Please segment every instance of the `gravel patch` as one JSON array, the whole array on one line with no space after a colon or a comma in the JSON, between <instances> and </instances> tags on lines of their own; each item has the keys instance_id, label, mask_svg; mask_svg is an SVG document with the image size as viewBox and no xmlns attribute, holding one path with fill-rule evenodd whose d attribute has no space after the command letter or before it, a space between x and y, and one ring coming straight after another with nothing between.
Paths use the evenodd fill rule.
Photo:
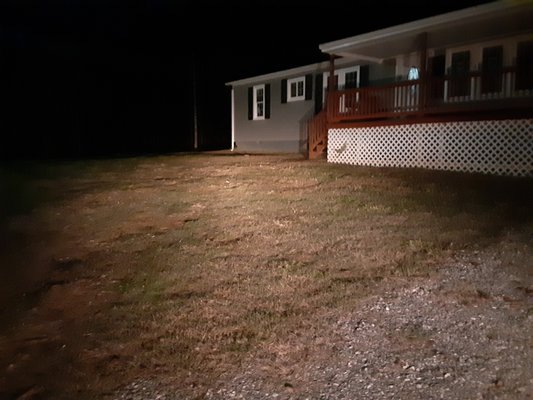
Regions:
<instances>
[{"instance_id":1,"label":"gravel patch","mask_svg":"<svg viewBox=\"0 0 533 400\"><path fill-rule=\"evenodd\" d=\"M400 287L387 284L379 295L368 298L355 309L336 321L327 321L324 335L287 338L285 343L277 347L279 354L260 349L236 371L229 371L199 397L212 400L227 399L501 399L533 399L533 278L530 265L506 265L495 252L460 254L437 270L430 278L415 278ZM114 399L182 399L169 387L162 389L149 381L124 388ZM310 350L304 362L291 363L302 341ZM532 260L522 254L520 260Z\"/></svg>"}]
</instances>

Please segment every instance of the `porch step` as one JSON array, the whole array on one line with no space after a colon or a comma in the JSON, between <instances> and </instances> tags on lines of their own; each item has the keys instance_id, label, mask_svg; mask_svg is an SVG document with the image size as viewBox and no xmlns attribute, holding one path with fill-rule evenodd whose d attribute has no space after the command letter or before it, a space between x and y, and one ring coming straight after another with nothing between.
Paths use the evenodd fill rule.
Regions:
<instances>
[{"instance_id":1,"label":"porch step","mask_svg":"<svg viewBox=\"0 0 533 400\"><path fill-rule=\"evenodd\" d=\"M327 154L327 146L323 143L316 145L309 153L309 159L314 159L325 158Z\"/></svg>"},{"instance_id":2,"label":"porch step","mask_svg":"<svg viewBox=\"0 0 533 400\"><path fill-rule=\"evenodd\" d=\"M307 124L308 132L308 157L311 159L315 159L321 157L325 152L327 145L327 118L326 114L323 109L322 111L309 120Z\"/></svg>"}]
</instances>

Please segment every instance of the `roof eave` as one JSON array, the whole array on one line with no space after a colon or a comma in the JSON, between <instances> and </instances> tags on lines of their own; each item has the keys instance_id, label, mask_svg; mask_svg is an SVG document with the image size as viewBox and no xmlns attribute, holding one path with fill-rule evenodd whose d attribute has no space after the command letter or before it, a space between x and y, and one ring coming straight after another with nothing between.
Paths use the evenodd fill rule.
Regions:
<instances>
[{"instance_id":1,"label":"roof eave","mask_svg":"<svg viewBox=\"0 0 533 400\"><path fill-rule=\"evenodd\" d=\"M300 75L309 73L324 72L329 70L329 60L317 63L308 65L261 75L246 78L225 83L226 86L240 86L252 84L259 84L259 83L277 79ZM352 56L342 59L336 60L336 65L342 66L345 65L350 65L356 61Z\"/></svg>"},{"instance_id":2,"label":"roof eave","mask_svg":"<svg viewBox=\"0 0 533 400\"><path fill-rule=\"evenodd\" d=\"M342 57L342 59L348 59L353 62L358 62L374 64L379 64L383 63L384 59L363 54L357 53L346 52L340 51L341 52L330 53L336 56Z\"/></svg>"},{"instance_id":3,"label":"roof eave","mask_svg":"<svg viewBox=\"0 0 533 400\"><path fill-rule=\"evenodd\" d=\"M332 54L339 54L351 47L368 45L369 43L383 41L390 38L421 32L445 25L453 21L464 20L474 17L481 17L488 14L495 13L514 7L520 6L515 4L500 2L496 2L468 8L418 20L351 37L321 44L320 43L319 48L323 53Z\"/></svg>"}]
</instances>

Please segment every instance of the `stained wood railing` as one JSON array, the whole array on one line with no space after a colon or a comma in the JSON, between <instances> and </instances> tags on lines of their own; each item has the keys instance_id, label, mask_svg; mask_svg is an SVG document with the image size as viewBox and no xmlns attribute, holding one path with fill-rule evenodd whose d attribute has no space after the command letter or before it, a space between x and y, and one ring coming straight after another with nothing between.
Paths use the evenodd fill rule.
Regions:
<instances>
[{"instance_id":1,"label":"stained wood railing","mask_svg":"<svg viewBox=\"0 0 533 400\"><path fill-rule=\"evenodd\" d=\"M324 152L327 146L327 117L326 110L322 110L316 115L308 121L307 125L308 135L308 155L309 159L319 158Z\"/></svg>"},{"instance_id":2,"label":"stained wood railing","mask_svg":"<svg viewBox=\"0 0 533 400\"><path fill-rule=\"evenodd\" d=\"M461 76L448 76L423 80L402 81L382 86L333 91L328 94L327 103L327 117L329 122L336 122L395 118L412 115L436 114L478 110L479 111L518 106L531 107L533 96L533 86L529 77L515 73L515 67L503 69L492 73L474 72ZM511 102L507 99L522 99L527 101L517 102Z\"/></svg>"}]
</instances>

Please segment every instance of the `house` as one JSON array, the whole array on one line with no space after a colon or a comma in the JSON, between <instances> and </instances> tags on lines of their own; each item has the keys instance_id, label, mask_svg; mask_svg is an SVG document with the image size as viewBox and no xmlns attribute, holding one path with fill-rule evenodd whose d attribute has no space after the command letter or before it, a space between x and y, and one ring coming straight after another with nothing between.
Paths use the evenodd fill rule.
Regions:
<instances>
[{"instance_id":1,"label":"house","mask_svg":"<svg viewBox=\"0 0 533 400\"><path fill-rule=\"evenodd\" d=\"M533 22L533 1L497 1L319 45L320 50L330 56L329 67L320 64L230 83L233 88L233 132L237 146L242 143L245 151L254 139L260 148L267 149L262 140L272 134L277 148L289 151L303 150L305 145L310 159L326 155L328 162L375 166L416 167L506 175L533 176ZM303 101L301 109L296 112L296 104L283 104L285 90ZM304 92L310 82L327 89L313 93ZM280 118L285 126L265 123L269 119ZM260 103L264 92L265 109Z\"/></svg>"},{"instance_id":2,"label":"house","mask_svg":"<svg viewBox=\"0 0 533 400\"><path fill-rule=\"evenodd\" d=\"M357 89L341 89L331 82L324 111L310 121L309 157L316 157L326 151L328 162L376 166L417 167L505 175L533 176L533 1L498 1L420 20L320 45L321 51L330 55L333 65L337 57L389 68L385 83Z\"/></svg>"},{"instance_id":3,"label":"house","mask_svg":"<svg viewBox=\"0 0 533 400\"><path fill-rule=\"evenodd\" d=\"M251 152L297 152L308 153L307 126L312 117L322 110L327 83L328 70L331 65L327 62L323 62L226 83L232 90L231 98L232 108L232 150ZM354 64L350 59L338 61L336 73L341 87L359 87L359 66Z\"/></svg>"}]
</instances>

